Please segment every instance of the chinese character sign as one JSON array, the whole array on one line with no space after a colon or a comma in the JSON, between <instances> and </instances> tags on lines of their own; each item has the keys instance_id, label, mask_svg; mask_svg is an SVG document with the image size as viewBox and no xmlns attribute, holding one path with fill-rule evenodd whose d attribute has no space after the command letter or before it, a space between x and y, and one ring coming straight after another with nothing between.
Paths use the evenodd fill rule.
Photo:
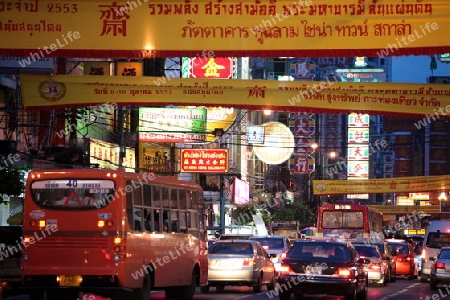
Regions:
<instances>
[{"instance_id":1,"label":"chinese character sign","mask_svg":"<svg viewBox=\"0 0 450 300\"><path fill-rule=\"evenodd\" d=\"M181 149L181 172L191 172L214 173L223 173L228 171L228 149Z\"/></svg>"}]
</instances>

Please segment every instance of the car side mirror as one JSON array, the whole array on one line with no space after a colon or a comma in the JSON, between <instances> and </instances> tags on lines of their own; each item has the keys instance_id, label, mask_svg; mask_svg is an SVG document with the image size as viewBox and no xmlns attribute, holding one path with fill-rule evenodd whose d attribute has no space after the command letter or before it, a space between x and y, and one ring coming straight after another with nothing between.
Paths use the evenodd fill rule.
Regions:
<instances>
[{"instance_id":1,"label":"car side mirror","mask_svg":"<svg viewBox=\"0 0 450 300\"><path fill-rule=\"evenodd\" d=\"M431 261L435 261L437 259L434 257L429 257L430 262Z\"/></svg>"},{"instance_id":2,"label":"car side mirror","mask_svg":"<svg viewBox=\"0 0 450 300\"><path fill-rule=\"evenodd\" d=\"M272 258L276 258L277 256L277 254L273 253L269 255L271 259Z\"/></svg>"}]
</instances>

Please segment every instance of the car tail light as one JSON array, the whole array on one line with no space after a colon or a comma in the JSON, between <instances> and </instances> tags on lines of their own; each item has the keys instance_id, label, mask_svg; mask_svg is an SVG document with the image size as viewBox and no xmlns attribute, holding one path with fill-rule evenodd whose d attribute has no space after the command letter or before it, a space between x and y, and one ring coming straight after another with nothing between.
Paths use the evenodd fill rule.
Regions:
<instances>
[{"instance_id":1,"label":"car tail light","mask_svg":"<svg viewBox=\"0 0 450 300\"><path fill-rule=\"evenodd\" d=\"M380 270L381 268L381 264L379 263L372 263L369 265L369 269L376 270Z\"/></svg>"},{"instance_id":2,"label":"car tail light","mask_svg":"<svg viewBox=\"0 0 450 300\"><path fill-rule=\"evenodd\" d=\"M348 268L340 268L334 273L337 275L341 277L347 278L351 276L352 275L352 271Z\"/></svg>"},{"instance_id":3,"label":"car tail light","mask_svg":"<svg viewBox=\"0 0 450 300\"><path fill-rule=\"evenodd\" d=\"M287 272L285 273L292 272L292 270L288 264L282 261L281 264L281 265L278 270L279 270L280 274L282 272Z\"/></svg>"},{"instance_id":4,"label":"car tail light","mask_svg":"<svg viewBox=\"0 0 450 300\"><path fill-rule=\"evenodd\" d=\"M445 269L445 263L441 262L437 262L436 264L436 268L439 269Z\"/></svg>"},{"instance_id":5,"label":"car tail light","mask_svg":"<svg viewBox=\"0 0 450 300\"><path fill-rule=\"evenodd\" d=\"M254 260L251 258L245 258L243 262L243 266L253 266L254 264Z\"/></svg>"},{"instance_id":6,"label":"car tail light","mask_svg":"<svg viewBox=\"0 0 450 300\"><path fill-rule=\"evenodd\" d=\"M409 256L408 256L404 259L409 262L410 261L413 259Z\"/></svg>"}]
</instances>

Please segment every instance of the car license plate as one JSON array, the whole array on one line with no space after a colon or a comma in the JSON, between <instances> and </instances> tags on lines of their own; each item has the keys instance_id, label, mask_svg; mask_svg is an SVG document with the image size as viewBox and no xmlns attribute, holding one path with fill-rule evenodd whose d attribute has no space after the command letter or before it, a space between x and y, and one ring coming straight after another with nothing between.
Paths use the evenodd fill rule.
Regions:
<instances>
[{"instance_id":1,"label":"car license plate","mask_svg":"<svg viewBox=\"0 0 450 300\"><path fill-rule=\"evenodd\" d=\"M60 278L60 286L80 286L81 280L81 276L75 275L61 275Z\"/></svg>"},{"instance_id":2,"label":"car license plate","mask_svg":"<svg viewBox=\"0 0 450 300\"><path fill-rule=\"evenodd\" d=\"M319 275L323 274L322 273L322 268L320 267L310 267L308 266L305 271L306 274Z\"/></svg>"}]
</instances>

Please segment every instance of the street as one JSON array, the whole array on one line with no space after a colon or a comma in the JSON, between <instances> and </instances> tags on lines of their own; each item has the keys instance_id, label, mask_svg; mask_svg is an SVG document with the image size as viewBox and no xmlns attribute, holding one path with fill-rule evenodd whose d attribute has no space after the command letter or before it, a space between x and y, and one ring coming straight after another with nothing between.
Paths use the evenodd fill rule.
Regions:
<instances>
[{"instance_id":1,"label":"street","mask_svg":"<svg viewBox=\"0 0 450 300\"><path fill-rule=\"evenodd\" d=\"M377 287L372 285L369 287L368 300L402 300L407 299L430 300L439 300L445 298L450 292L444 288L432 291L430 289L428 284L422 283L418 280L407 280L406 278L398 277L396 282L390 283L384 287ZM278 296L274 298L272 294L268 294L266 289L264 288L263 292L254 294L251 287L239 287L227 286L223 292L216 292L213 287L208 294L204 294L198 289L194 299L201 300L215 300L220 299L233 300L265 300L274 299L278 300ZM154 291L152 294L151 299L165 299L164 292L162 291ZM339 299L336 297L309 297L305 299ZM296 299L294 296L292 299Z\"/></svg>"}]
</instances>

